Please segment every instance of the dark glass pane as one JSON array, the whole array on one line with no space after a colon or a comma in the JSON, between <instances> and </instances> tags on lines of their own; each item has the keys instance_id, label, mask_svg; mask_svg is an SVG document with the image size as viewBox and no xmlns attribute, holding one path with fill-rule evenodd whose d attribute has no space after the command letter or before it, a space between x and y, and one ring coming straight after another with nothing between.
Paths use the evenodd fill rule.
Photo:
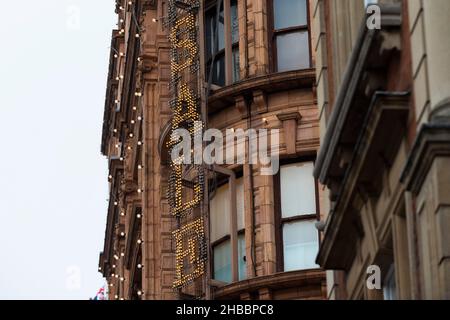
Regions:
<instances>
[{"instance_id":1,"label":"dark glass pane","mask_svg":"<svg viewBox=\"0 0 450 320\"><path fill-rule=\"evenodd\" d=\"M214 39L217 45L216 52L224 49L225 44L224 43L224 18L223 5L219 13L218 37L216 34L216 8L212 8L206 12L205 25L205 33L206 51L208 59L214 52L215 47L214 44Z\"/></svg>"},{"instance_id":2,"label":"dark glass pane","mask_svg":"<svg viewBox=\"0 0 450 320\"><path fill-rule=\"evenodd\" d=\"M235 43L239 41L239 32L238 15L237 0L232 0L231 3L231 28L232 36L231 34L232 39L232 43Z\"/></svg>"},{"instance_id":3,"label":"dark glass pane","mask_svg":"<svg viewBox=\"0 0 450 320\"><path fill-rule=\"evenodd\" d=\"M235 48L233 48L232 55L232 68L233 66L232 72L233 78L233 82L239 81L240 79L240 64L239 66L240 61L239 52L239 48L237 47Z\"/></svg>"},{"instance_id":4,"label":"dark glass pane","mask_svg":"<svg viewBox=\"0 0 450 320\"><path fill-rule=\"evenodd\" d=\"M305 69L310 68L309 45L309 41L308 32L296 32L279 35L276 37L277 57L277 72L301 69Z\"/></svg>"},{"instance_id":5,"label":"dark glass pane","mask_svg":"<svg viewBox=\"0 0 450 320\"><path fill-rule=\"evenodd\" d=\"M206 15L205 24L205 31L206 53L209 58L212 54L214 46L213 43L213 38L215 22L214 15L215 17L215 11L216 10L212 9L208 11L207 11Z\"/></svg>"},{"instance_id":6,"label":"dark glass pane","mask_svg":"<svg viewBox=\"0 0 450 320\"><path fill-rule=\"evenodd\" d=\"M224 15L223 2L222 4L219 15L219 19L218 38L218 51L219 51L225 48L224 30L224 21L225 23Z\"/></svg>"},{"instance_id":7,"label":"dark glass pane","mask_svg":"<svg viewBox=\"0 0 450 320\"><path fill-rule=\"evenodd\" d=\"M273 0L274 12L274 25L275 29L282 29L292 27L294 26L307 25L307 11L306 0Z\"/></svg>"},{"instance_id":8,"label":"dark glass pane","mask_svg":"<svg viewBox=\"0 0 450 320\"><path fill-rule=\"evenodd\" d=\"M225 57L223 53L221 54L216 56L216 57L213 68L212 83L216 85L223 86L225 85Z\"/></svg>"}]
</instances>

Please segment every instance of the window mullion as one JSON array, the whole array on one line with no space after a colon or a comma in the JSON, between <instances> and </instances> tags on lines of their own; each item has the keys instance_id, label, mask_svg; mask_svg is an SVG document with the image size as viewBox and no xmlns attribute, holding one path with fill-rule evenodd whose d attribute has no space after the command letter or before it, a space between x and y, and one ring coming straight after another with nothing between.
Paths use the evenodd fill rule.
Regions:
<instances>
[{"instance_id":1,"label":"window mullion","mask_svg":"<svg viewBox=\"0 0 450 320\"><path fill-rule=\"evenodd\" d=\"M232 278L232 282L236 282L239 280L238 261L238 242L237 219L237 208L236 185L236 179L234 175L230 176L229 184L231 209L230 212L230 228L231 250L231 260Z\"/></svg>"},{"instance_id":2,"label":"window mullion","mask_svg":"<svg viewBox=\"0 0 450 320\"><path fill-rule=\"evenodd\" d=\"M231 85L233 81L232 76L232 41L231 18L231 4L230 0L223 0L224 8L224 28L225 32L224 36L225 48L225 81L226 85Z\"/></svg>"}]
</instances>

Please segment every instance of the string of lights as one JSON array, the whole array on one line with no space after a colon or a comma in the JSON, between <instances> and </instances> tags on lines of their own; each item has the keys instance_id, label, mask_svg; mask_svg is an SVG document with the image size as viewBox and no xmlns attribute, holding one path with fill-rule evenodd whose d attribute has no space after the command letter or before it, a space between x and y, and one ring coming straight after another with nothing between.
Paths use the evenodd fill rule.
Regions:
<instances>
[{"instance_id":1,"label":"string of lights","mask_svg":"<svg viewBox=\"0 0 450 320\"><path fill-rule=\"evenodd\" d=\"M199 67L199 55L198 32L196 17L200 6L199 0L168 0L168 16L164 24L170 29L169 38L171 46L171 76L170 87L173 99L169 104L173 113L171 124L172 133L167 145L170 154L180 138L173 133L179 128L187 128L192 136L202 133L204 128L199 106L198 88L193 80L198 79ZM176 218L177 228L173 233L175 244L175 270L176 278L173 284L174 289L180 290L193 282L204 274L207 256L207 251L204 227L204 220L202 216L191 219L187 218L201 205L203 199L204 177L203 167L199 165L192 166L196 173L193 179L193 197L189 200L183 192L184 166L185 154L176 159L172 159L168 184L168 199L172 215Z\"/></svg>"}]
</instances>

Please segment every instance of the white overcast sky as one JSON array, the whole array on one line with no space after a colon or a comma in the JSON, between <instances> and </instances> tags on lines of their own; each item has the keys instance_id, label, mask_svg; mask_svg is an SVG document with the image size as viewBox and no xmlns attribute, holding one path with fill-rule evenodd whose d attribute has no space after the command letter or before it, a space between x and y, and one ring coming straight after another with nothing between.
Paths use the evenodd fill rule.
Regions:
<instances>
[{"instance_id":1,"label":"white overcast sky","mask_svg":"<svg viewBox=\"0 0 450 320\"><path fill-rule=\"evenodd\" d=\"M107 200L107 161L100 153L101 134L111 32L115 25L114 0L0 0L2 15L0 22L0 133L1 140L0 163L0 299L89 299L105 283L97 271L99 253L103 246Z\"/></svg>"}]
</instances>

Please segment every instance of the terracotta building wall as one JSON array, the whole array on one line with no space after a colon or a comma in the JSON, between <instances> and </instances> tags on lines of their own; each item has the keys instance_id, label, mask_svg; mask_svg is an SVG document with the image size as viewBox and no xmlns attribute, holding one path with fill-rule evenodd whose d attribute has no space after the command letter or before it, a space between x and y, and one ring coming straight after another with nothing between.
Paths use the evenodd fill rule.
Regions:
<instances>
[{"instance_id":1,"label":"terracotta building wall","mask_svg":"<svg viewBox=\"0 0 450 320\"><path fill-rule=\"evenodd\" d=\"M171 216L166 196L168 177L167 157L165 143L169 131L171 90L169 86L170 74L170 50L164 18L167 13L167 0L141 1L142 11L137 19L140 26L139 47L133 48L133 21L129 11L118 9L119 19L124 18L124 35L120 34L115 50L126 53L126 57L116 60L112 56L111 90L107 96L104 138L108 147L103 152L110 158L117 154L119 158L111 162L111 203L107 222L113 226L106 231L105 250L101 255L100 266L110 286L110 298L140 299L177 299L186 297L173 289L175 261L172 232L175 228L175 219ZM314 158L319 147L320 135L316 91L317 83L314 69L316 52L312 50L312 69L272 73L270 29L270 0L244 0L238 2L240 69L241 81L212 91L208 100L209 114L208 127L223 130L229 128L280 129L281 161L301 161ZM222 286L212 286L213 297L220 299L238 298L243 299L321 299L325 297L325 274L321 269L287 272L279 269L280 254L276 236L276 195L273 176L262 176L258 165L233 165L228 167L243 174L244 182L244 200L247 271L247 280ZM114 112L116 96L132 96L119 113ZM320 218L324 218L326 193L319 187L318 197ZM135 50L139 60L133 74L127 75ZM197 286L182 292L195 295L206 288ZM119 225L127 232L122 238L112 231ZM310 25L311 44L318 42L314 27ZM125 138L123 158L115 146ZM309 17L313 15L316 1L309 1ZM114 91L115 76L123 74L126 81L119 80ZM134 217L137 208L143 211L139 223ZM124 256L113 262L111 255L124 252ZM114 219L114 210L126 213ZM124 281L112 276L112 274L123 275ZM139 246L134 242L140 238L143 242ZM116 194L120 201L114 205ZM118 4L126 7L126 0Z\"/></svg>"}]
</instances>

